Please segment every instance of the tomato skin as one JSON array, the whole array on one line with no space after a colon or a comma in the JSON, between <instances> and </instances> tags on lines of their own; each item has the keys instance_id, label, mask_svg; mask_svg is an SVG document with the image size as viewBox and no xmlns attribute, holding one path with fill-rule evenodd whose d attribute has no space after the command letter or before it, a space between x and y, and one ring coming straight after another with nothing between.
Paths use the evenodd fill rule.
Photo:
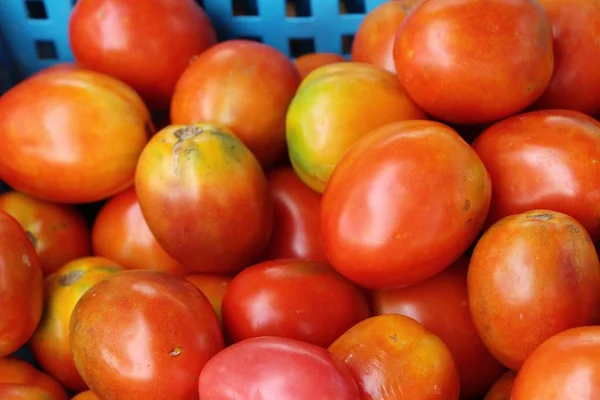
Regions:
<instances>
[{"instance_id":1,"label":"tomato skin","mask_svg":"<svg viewBox=\"0 0 600 400\"><path fill-rule=\"evenodd\" d=\"M323 192L335 167L349 147L371 130L392 122L411 119L423 119L427 116L409 99L392 73L366 63L345 62L328 65L315 70L304 79L288 110L286 122L286 134L289 156L294 169L302 181L317 192Z\"/></svg>"},{"instance_id":2,"label":"tomato skin","mask_svg":"<svg viewBox=\"0 0 600 400\"><path fill-rule=\"evenodd\" d=\"M47 202L15 191L0 194L0 210L7 212L17 220L31 238L45 276L59 269L62 265L74 259L90 255L91 251L89 230L86 221L78 210L72 206Z\"/></svg>"},{"instance_id":3,"label":"tomato skin","mask_svg":"<svg viewBox=\"0 0 600 400\"><path fill-rule=\"evenodd\" d=\"M487 129L473 142L473 147L483 161L491 176L493 187L492 201L487 223L488 226L506 216L540 208L552 210L568 214L583 224L594 241L600 240L600 165L600 123L590 117L575 111L561 110L544 110L525 113L498 122Z\"/></svg>"},{"instance_id":4,"label":"tomato skin","mask_svg":"<svg viewBox=\"0 0 600 400\"><path fill-rule=\"evenodd\" d=\"M483 400L511 400L511 393L514 381L516 376L516 372L509 370L504 373L492 386L488 392Z\"/></svg>"},{"instance_id":5,"label":"tomato skin","mask_svg":"<svg viewBox=\"0 0 600 400\"><path fill-rule=\"evenodd\" d=\"M336 53L310 53L302 55L295 60L295 64L300 74L301 78L304 78L310 73L316 69L329 64L344 62L347 60L344 57Z\"/></svg>"},{"instance_id":6,"label":"tomato skin","mask_svg":"<svg viewBox=\"0 0 600 400\"><path fill-rule=\"evenodd\" d=\"M0 358L10 354L17 350L29 340L41 318L43 305L43 279L42 268L37 255L29 238L17 220L0 210L0 311Z\"/></svg>"},{"instance_id":7,"label":"tomato skin","mask_svg":"<svg viewBox=\"0 0 600 400\"><path fill-rule=\"evenodd\" d=\"M135 187L142 212L150 229L163 249L191 272L212 273L227 273L236 271L252 263L265 248L270 238L273 222L273 205L269 194L267 181L261 166L247 147L230 131L223 127L205 124L195 124L190 126L172 125L162 130L154 136L141 154L136 173Z\"/></svg>"},{"instance_id":8,"label":"tomato skin","mask_svg":"<svg viewBox=\"0 0 600 400\"><path fill-rule=\"evenodd\" d=\"M71 400L100 400L92 391L86 390L88 391L81 392L72 398Z\"/></svg>"},{"instance_id":9,"label":"tomato skin","mask_svg":"<svg viewBox=\"0 0 600 400\"><path fill-rule=\"evenodd\" d=\"M568 328L598 323L600 315L600 265L594 246L582 225L567 215L549 210L534 210L504 218L487 230L475 247L469 267L468 278L469 305L476 328L485 345L498 360L511 369L518 370L534 349L551 336Z\"/></svg>"},{"instance_id":10,"label":"tomato skin","mask_svg":"<svg viewBox=\"0 0 600 400\"><path fill-rule=\"evenodd\" d=\"M334 268L344 276L363 287L377 289L405 286L420 282L440 272L459 258L476 238L485 220L491 195L490 179L480 159L467 143L453 130L447 126L433 121L404 121L385 126L369 133L348 151L334 172L321 201L321 232L325 251Z\"/></svg>"},{"instance_id":11,"label":"tomato skin","mask_svg":"<svg viewBox=\"0 0 600 400\"><path fill-rule=\"evenodd\" d=\"M35 386L18 384L4 383L0 383L0 398L7 400L55 400L55 397L45 390Z\"/></svg>"},{"instance_id":12,"label":"tomato skin","mask_svg":"<svg viewBox=\"0 0 600 400\"><path fill-rule=\"evenodd\" d=\"M161 272L142 270L119 272L95 285L84 294L77 304L72 314L70 328L70 343L75 365L88 386L104 400L132 399L159 400L197 400L197 379L206 362L224 347L220 324L209 301L196 287L182 278L171 276Z\"/></svg>"},{"instance_id":13,"label":"tomato skin","mask_svg":"<svg viewBox=\"0 0 600 400\"><path fill-rule=\"evenodd\" d=\"M458 2L442 0L424 0L405 21L399 29L394 46L394 60L399 80L409 96L422 108L431 115L446 122L475 124L489 122L507 117L529 106L541 96L550 82L554 65L552 31L547 15L537 0L493 0L489 1L465 0Z\"/></svg>"},{"instance_id":14,"label":"tomato skin","mask_svg":"<svg viewBox=\"0 0 600 400\"><path fill-rule=\"evenodd\" d=\"M504 366L494 359L478 336L469 311L467 292L467 269L469 262L468 257L461 257L456 263L439 274L423 282L404 288L372 292L371 298L374 315L391 314L400 314L414 319L441 339L448 347L457 365L461 380L460 389L460 398L464 400L481 398L505 370Z\"/></svg>"},{"instance_id":15,"label":"tomato skin","mask_svg":"<svg viewBox=\"0 0 600 400\"><path fill-rule=\"evenodd\" d=\"M291 60L274 48L264 44L246 40L229 40L216 45L196 58L179 79L171 105L171 118L173 124L214 123L225 126L232 130L253 153L262 165L268 166L278 160L285 150L285 118L288 106L292 99L301 80L300 74Z\"/></svg>"},{"instance_id":16,"label":"tomato skin","mask_svg":"<svg viewBox=\"0 0 600 400\"><path fill-rule=\"evenodd\" d=\"M28 363L10 356L8 357L0 358L0 384L15 384L38 387L51 394L55 400L67 400L68 396L63 387L51 376L44 372L38 370Z\"/></svg>"},{"instance_id":17,"label":"tomato skin","mask_svg":"<svg viewBox=\"0 0 600 400\"><path fill-rule=\"evenodd\" d=\"M228 288L232 278L227 276L203 274L193 274L195 275L190 275L184 278L198 288L207 298L211 304L220 322L222 322L222 305L223 299Z\"/></svg>"},{"instance_id":18,"label":"tomato skin","mask_svg":"<svg viewBox=\"0 0 600 400\"><path fill-rule=\"evenodd\" d=\"M311 344L291 339L267 336L250 339L231 345L211 359L201 373L199 381L199 392L201 400L230 400L254 398L264 400L304 400L317 399L360 400L356 385L348 369L327 350ZM222 373L225 368L227 373Z\"/></svg>"},{"instance_id":19,"label":"tomato skin","mask_svg":"<svg viewBox=\"0 0 600 400\"><path fill-rule=\"evenodd\" d=\"M154 132L149 113L139 96L130 88L121 82L109 76L77 68L57 68L32 76L18 84L0 97L0 140L2 147L0 154L0 179L16 190L44 200L62 203L86 203L104 199L132 185L137 159L150 136Z\"/></svg>"},{"instance_id":20,"label":"tomato skin","mask_svg":"<svg viewBox=\"0 0 600 400\"><path fill-rule=\"evenodd\" d=\"M324 347L328 346L343 333L357 323L369 317L370 312L367 300L362 291L342 277L327 264L319 262L291 259L264 262L247 268L234 277L225 295L223 302L223 321L229 338L235 342L254 337L265 336L285 337L306 342Z\"/></svg>"},{"instance_id":21,"label":"tomato skin","mask_svg":"<svg viewBox=\"0 0 600 400\"><path fill-rule=\"evenodd\" d=\"M100 210L95 219L92 231L92 239L94 254L113 260L127 269L142 269L162 271L173 275L182 276L187 274L187 270L167 253L156 240L146 222L140 207L134 186L109 199Z\"/></svg>"},{"instance_id":22,"label":"tomato skin","mask_svg":"<svg viewBox=\"0 0 600 400\"><path fill-rule=\"evenodd\" d=\"M208 17L200 6L193 0L149 0L138 2L111 0L80 0L74 5L69 24L69 39L74 56L78 65L110 75L126 83L136 90L153 109L164 109L168 108L176 83L192 58L216 43L216 33Z\"/></svg>"}]
</instances>

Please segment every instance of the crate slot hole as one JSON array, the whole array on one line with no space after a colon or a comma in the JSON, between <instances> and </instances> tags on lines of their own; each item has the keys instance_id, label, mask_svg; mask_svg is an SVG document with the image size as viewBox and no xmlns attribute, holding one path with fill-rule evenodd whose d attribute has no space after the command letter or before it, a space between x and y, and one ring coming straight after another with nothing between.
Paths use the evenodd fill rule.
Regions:
<instances>
[{"instance_id":1,"label":"crate slot hole","mask_svg":"<svg viewBox=\"0 0 600 400\"><path fill-rule=\"evenodd\" d=\"M196 0L196 1L204 10L204 0Z\"/></svg>"},{"instance_id":2,"label":"crate slot hole","mask_svg":"<svg viewBox=\"0 0 600 400\"><path fill-rule=\"evenodd\" d=\"M339 0L339 14L366 14L366 9L365 0Z\"/></svg>"},{"instance_id":3,"label":"crate slot hole","mask_svg":"<svg viewBox=\"0 0 600 400\"><path fill-rule=\"evenodd\" d=\"M27 13L29 19L48 19L47 11L44 2L41 0L27 0L25 4L26 5Z\"/></svg>"},{"instance_id":4,"label":"crate slot hole","mask_svg":"<svg viewBox=\"0 0 600 400\"><path fill-rule=\"evenodd\" d=\"M354 39L354 35L352 34L344 34L346 35L342 35L341 39L342 43L342 51L343 55L349 55L351 52Z\"/></svg>"},{"instance_id":5,"label":"crate slot hole","mask_svg":"<svg viewBox=\"0 0 600 400\"><path fill-rule=\"evenodd\" d=\"M258 4L257 0L232 0L232 5L233 15L238 16L259 16L259 11Z\"/></svg>"},{"instance_id":6,"label":"crate slot hole","mask_svg":"<svg viewBox=\"0 0 600 400\"><path fill-rule=\"evenodd\" d=\"M35 46L38 59L43 60L54 60L58 59L58 56L55 44L53 41L47 41L39 40L35 42Z\"/></svg>"},{"instance_id":7,"label":"crate slot hole","mask_svg":"<svg viewBox=\"0 0 600 400\"><path fill-rule=\"evenodd\" d=\"M312 12L311 5L309 0L286 0L286 15L289 17L308 17L312 16Z\"/></svg>"},{"instance_id":8,"label":"crate slot hole","mask_svg":"<svg viewBox=\"0 0 600 400\"><path fill-rule=\"evenodd\" d=\"M289 53L292 58L297 58L305 54L311 53L315 52L315 42L314 38L290 38L289 41Z\"/></svg>"},{"instance_id":9,"label":"crate slot hole","mask_svg":"<svg viewBox=\"0 0 600 400\"><path fill-rule=\"evenodd\" d=\"M239 36L238 39L241 40L245 40L252 41L260 43L263 43L263 38L259 36Z\"/></svg>"}]
</instances>

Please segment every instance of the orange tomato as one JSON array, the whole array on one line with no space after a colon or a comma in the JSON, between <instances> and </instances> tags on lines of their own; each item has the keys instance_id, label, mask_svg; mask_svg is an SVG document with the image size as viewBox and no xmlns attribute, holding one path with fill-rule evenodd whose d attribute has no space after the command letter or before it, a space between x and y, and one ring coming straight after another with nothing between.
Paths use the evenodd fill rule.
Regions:
<instances>
[{"instance_id":1,"label":"orange tomato","mask_svg":"<svg viewBox=\"0 0 600 400\"><path fill-rule=\"evenodd\" d=\"M514 382L516 376L516 372L512 371L507 371L495 382L489 390L484 399L485 400L511 400L511 393Z\"/></svg>"},{"instance_id":2,"label":"orange tomato","mask_svg":"<svg viewBox=\"0 0 600 400\"><path fill-rule=\"evenodd\" d=\"M67 400L68 396L64 389L58 381L46 373L38 370L28 363L24 361L11 357L0 358L0 383L8 383L39 387L52 395L55 400Z\"/></svg>"},{"instance_id":3,"label":"orange tomato","mask_svg":"<svg viewBox=\"0 0 600 400\"><path fill-rule=\"evenodd\" d=\"M72 398L71 400L100 400L98 396L95 395L92 391L88 390L87 391L81 392Z\"/></svg>"},{"instance_id":4,"label":"orange tomato","mask_svg":"<svg viewBox=\"0 0 600 400\"><path fill-rule=\"evenodd\" d=\"M203 292L210 302L213 307L220 322L222 321L222 305L223 299L228 288L232 278L220 275L198 274L186 276L186 279Z\"/></svg>"},{"instance_id":5,"label":"orange tomato","mask_svg":"<svg viewBox=\"0 0 600 400\"><path fill-rule=\"evenodd\" d=\"M295 64L300 73L301 77L304 78L310 73L314 70L323 66L328 65L334 63L344 62L347 60L342 56L335 53L310 53L302 55L295 60Z\"/></svg>"},{"instance_id":6,"label":"orange tomato","mask_svg":"<svg viewBox=\"0 0 600 400\"><path fill-rule=\"evenodd\" d=\"M4 400L55 400L55 397L50 393L42 388L30 385L4 383L0 383L0 398Z\"/></svg>"}]
</instances>

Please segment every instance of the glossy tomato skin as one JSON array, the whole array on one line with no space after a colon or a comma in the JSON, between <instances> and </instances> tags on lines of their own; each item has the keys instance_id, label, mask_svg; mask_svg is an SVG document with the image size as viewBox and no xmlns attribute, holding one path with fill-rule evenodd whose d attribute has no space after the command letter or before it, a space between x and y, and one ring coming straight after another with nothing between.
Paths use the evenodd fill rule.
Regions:
<instances>
[{"instance_id":1,"label":"glossy tomato skin","mask_svg":"<svg viewBox=\"0 0 600 400\"><path fill-rule=\"evenodd\" d=\"M2 148L0 155L0 179L16 190L44 200L62 203L84 203L102 200L132 185L137 159L149 137L154 131L148 111L141 99L130 87L109 76L77 68L58 68L32 76L18 84L0 97L0 141Z\"/></svg>"},{"instance_id":2,"label":"glossy tomato skin","mask_svg":"<svg viewBox=\"0 0 600 400\"><path fill-rule=\"evenodd\" d=\"M52 394L41 388L36 386L19 384L4 383L0 383L0 398L7 400L55 400L55 398Z\"/></svg>"},{"instance_id":3,"label":"glossy tomato skin","mask_svg":"<svg viewBox=\"0 0 600 400\"><path fill-rule=\"evenodd\" d=\"M69 329L71 316L77 302L85 292L99 282L124 269L113 261L100 257L85 257L69 262L45 279L45 307L42 319L29 343L31 349L37 361L44 370L51 374L66 387L75 391L81 391L88 388L87 384L82 379L74 364L69 343Z\"/></svg>"},{"instance_id":4,"label":"glossy tomato skin","mask_svg":"<svg viewBox=\"0 0 600 400\"><path fill-rule=\"evenodd\" d=\"M70 400L100 400L92 391L88 390L87 391L81 392L79 393Z\"/></svg>"},{"instance_id":5,"label":"glossy tomato skin","mask_svg":"<svg viewBox=\"0 0 600 400\"><path fill-rule=\"evenodd\" d=\"M250 150L228 129L214 125L195 124L190 126L176 125L169 126L155 135L141 155L136 173L135 187L142 212L151 231L165 251L192 272L213 273L227 273L236 271L252 263L266 247L271 235L273 220L273 205L268 189L268 184L262 168Z\"/></svg>"},{"instance_id":6,"label":"glossy tomato skin","mask_svg":"<svg viewBox=\"0 0 600 400\"><path fill-rule=\"evenodd\" d=\"M141 269L162 271L173 275L182 276L186 274L187 270L167 253L156 240L146 222L141 210L134 186L112 197L101 209L94 220L92 234L93 254L113 260L127 269Z\"/></svg>"},{"instance_id":7,"label":"glossy tomato skin","mask_svg":"<svg viewBox=\"0 0 600 400\"><path fill-rule=\"evenodd\" d=\"M173 124L189 124L203 122L222 124L232 130L253 153L262 165L269 165L278 160L285 150L285 118L287 109L301 80L300 74L291 60L274 48L264 44L246 40L230 40L218 44L195 59L185 71L178 82L171 106L171 118Z\"/></svg>"},{"instance_id":8,"label":"glossy tomato skin","mask_svg":"<svg viewBox=\"0 0 600 400\"><path fill-rule=\"evenodd\" d=\"M26 233L17 221L7 213L0 210L0 311L0 358L13 353L29 340L41 318L43 305L43 277L40 262L31 242Z\"/></svg>"},{"instance_id":9,"label":"glossy tomato skin","mask_svg":"<svg viewBox=\"0 0 600 400\"><path fill-rule=\"evenodd\" d=\"M38 387L51 394L55 400L67 400L68 396L64 389L56 379L46 373L38 370L28 363L10 356L8 357L0 358L0 384L15 384Z\"/></svg>"},{"instance_id":10,"label":"glossy tomato skin","mask_svg":"<svg viewBox=\"0 0 600 400\"><path fill-rule=\"evenodd\" d=\"M472 320L469 310L467 291L467 269L470 260L466 257L461 257L456 263L439 274L425 281L405 288L375 291L371 295L373 314L400 314L414 319L440 338L448 347L457 365L461 380L460 389L460 398L464 400L473 399L480 400L490 387L505 371L505 367L492 357L479 337Z\"/></svg>"},{"instance_id":11,"label":"glossy tomato skin","mask_svg":"<svg viewBox=\"0 0 600 400\"><path fill-rule=\"evenodd\" d=\"M317 399L360 400L356 384L347 368L327 350L311 344L291 339L267 336L245 340L228 347L210 360L200 375L199 384L199 392L201 400L231 400L256 398L263 400L308 400Z\"/></svg>"},{"instance_id":12,"label":"glossy tomato skin","mask_svg":"<svg viewBox=\"0 0 600 400\"><path fill-rule=\"evenodd\" d=\"M288 258L306 259L327 262L321 239L320 226L320 208L321 195L311 189L302 182L291 167L281 167L271 170L266 173L270 192L274 206L274 218L272 234L268 245L261 257L264 261L269 260Z\"/></svg>"},{"instance_id":13,"label":"glossy tomato skin","mask_svg":"<svg viewBox=\"0 0 600 400\"><path fill-rule=\"evenodd\" d=\"M112 0L80 0L76 3L70 18L69 31L70 44L77 63L84 67L110 75L126 83L136 90L153 109L167 109L177 81L192 58L216 43L216 33L208 17L194 0L147 0L139 2Z\"/></svg>"},{"instance_id":14,"label":"glossy tomato skin","mask_svg":"<svg viewBox=\"0 0 600 400\"><path fill-rule=\"evenodd\" d=\"M416 120L390 124L368 134L348 151L335 170L321 201L321 231L325 251L334 268L347 278L366 288L377 289L405 286L420 282L440 272L459 258L477 237L487 215L491 194L489 175L476 153L454 130L438 122Z\"/></svg>"},{"instance_id":15,"label":"glossy tomato skin","mask_svg":"<svg viewBox=\"0 0 600 400\"><path fill-rule=\"evenodd\" d=\"M400 315L392 314L372 317L356 325L343 334L329 347L330 351L348 366L360 390L362 400L377 400L397 398L430 400L437 399L459 399L459 376L455 363L449 350L441 340L413 319Z\"/></svg>"},{"instance_id":16,"label":"glossy tomato skin","mask_svg":"<svg viewBox=\"0 0 600 400\"><path fill-rule=\"evenodd\" d=\"M577 219L588 231L594 241L600 240L600 210L597 205L600 201L600 123L590 117L575 111L561 110L545 110L525 113L498 122L487 129L473 142L473 147L483 161L491 176L493 187L492 201L487 223L488 226L506 216L539 208L549 209L565 213Z\"/></svg>"},{"instance_id":17,"label":"glossy tomato skin","mask_svg":"<svg viewBox=\"0 0 600 400\"><path fill-rule=\"evenodd\" d=\"M295 64L300 74L301 78L304 78L310 73L316 69L329 64L344 62L347 60L344 57L336 53L310 53L302 55L295 60Z\"/></svg>"},{"instance_id":18,"label":"glossy tomato skin","mask_svg":"<svg viewBox=\"0 0 600 400\"><path fill-rule=\"evenodd\" d=\"M327 347L343 333L357 323L369 317L370 313L368 303L362 291L342 277L327 264L319 262L291 259L264 262L247 268L234 277L225 295L223 302L223 320L228 337L235 342L254 337L265 336L285 337Z\"/></svg>"},{"instance_id":19,"label":"glossy tomato skin","mask_svg":"<svg viewBox=\"0 0 600 400\"><path fill-rule=\"evenodd\" d=\"M451 123L485 123L507 117L529 106L541 96L550 82L554 66L551 25L544 10L536 0L495 0L482 2L478 0L451 1L441 0L425 0L413 12L398 31L394 47L394 60L399 79L407 93L419 106L436 118Z\"/></svg>"},{"instance_id":20,"label":"glossy tomato skin","mask_svg":"<svg viewBox=\"0 0 600 400\"><path fill-rule=\"evenodd\" d=\"M511 400L511 394L514 381L516 376L516 372L509 370L504 373L492 386L488 392L483 400Z\"/></svg>"},{"instance_id":21,"label":"glossy tomato skin","mask_svg":"<svg viewBox=\"0 0 600 400\"><path fill-rule=\"evenodd\" d=\"M73 311L70 328L70 343L75 365L88 386L104 400L134 399L159 400L197 400L198 377L206 362L224 347L220 324L209 301L195 286L181 278L155 271L138 270L119 272L94 286L83 295Z\"/></svg>"},{"instance_id":22,"label":"glossy tomato skin","mask_svg":"<svg viewBox=\"0 0 600 400\"><path fill-rule=\"evenodd\" d=\"M188 281L198 288L207 298L211 304L219 320L222 321L222 305L223 299L228 288L232 278L228 276L205 274L195 274L186 276L186 280Z\"/></svg>"},{"instance_id":23,"label":"glossy tomato skin","mask_svg":"<svg viewBox=\"0 0 600 400\"><path fill-rule=\"evenodd\" d=\"M598 323L600 315L600 266L594 246L583 226L566 214L545 210L534 210L528 212L507 217L499 221L486 231L475 247L469 267L468 278L469 305L476 328L485 345L498 360L511 369L518 370L534 349L551 336L569 328Z\"/></svg>"},{"instance_id":24,"label":"glossy tomato skin","mask_svg":"<svg viewBox=\"0 0 600 400\"><path fill-rule=\"evenodd\" d=\"M33 243L45 276L58 270L64 264L74 259L90 255L91 251L90 233L85 219L77 209L69 205L57 204L44 201L16 191L10 191L0 195L0 210L5 211L16 219L25 230Z\"/></svg>"}]
</instances>

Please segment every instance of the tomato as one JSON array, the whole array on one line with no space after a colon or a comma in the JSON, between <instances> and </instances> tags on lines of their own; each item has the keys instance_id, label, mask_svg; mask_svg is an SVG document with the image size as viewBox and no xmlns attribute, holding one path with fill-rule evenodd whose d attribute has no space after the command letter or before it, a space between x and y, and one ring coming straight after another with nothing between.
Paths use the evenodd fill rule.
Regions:
<instances>
[{"instance_id":1,"label":"tomato","mask_svg":"<svg viewBox=\"0 0 600 400\"><path fill-rule=\"evenodd\" d=\"M404 288L372 292L372 308L375 315L390 314L400 314L414 319L440 338L448 347L457 365L461 380L460 387L460 399L480 399L506 369L492 357L477 334L469 310L467 292L467 269L469 262L468 257L461 257L455 264L441 273L421 283Z\"/></svg>"},{"instance_id":2,"label":"tomato","mask_svg":"<svg viewBox=\"0 0 600 400\"><path fill-rule=\"evenodd\" d=\"M387 1L377 7L365 16L356 32L352 46L351 59L354 61L370 63L393 73L396 73L396 68L394 64L393 49L397 31L408 15L420 4L422 0L399 0L395 1Z\"/></svg>"},{"instance_id":3,"label":"tomato","mask_svg":"<svg viewBox=\"0 0 600 400\"><path fill-rule=\"evenodd\" d=\"M171 106L171 117L173 124L187 124L205 122L221 124L232 130L253 153L263 165L273 164L285 151L285 118L287 109L301 80L299 73L292 61L276 49L264 44L246 40L229 40L216 45L195 59L181 77L177 85Z\"/></svg>"},{"instance_id":4,"label":"tomato","mask_svg":"<svg viewBox=\"0 0 600 400\"><path fill-rule=\"evenodd\" d=\"M0 155L0 179L16 190L45 200L64 203L84 203L102 200L132 185L137 160L153 129L148 111L140 98L132 89L112 77L81 69L59 69L35 75L18 84L0 97L0 141L2 148Z\"/></svg>"},{"instance_id":5,"label":"tomato","mask_svg":"<svg viewBox=\"0 0 600 400\"><path fill-rule=\"evenodd\" d=\"M581 326L600 322L600 265L594 246L582 225L567 215L549 210L535 210L506 217L495 224L484 234L475 247L470 263L468 277L469 306L476 328L485 345L498 360L511 369L518 370L534 349L552 335L572 327Z\"/></svg>"},{"instance_id":6,"label":"tomato","mask_svg":"<svg viewBox=\"0 0 600 400\"><path fill-rule=\"evenodd\" d=\"M273 206L264 172L250 150L228 129L215 125L195 124L186 126L180 125L169 126L155 135L141 154L136 174L135 186L141 210L150 229L161 246L185 267L193 272L220 273L233 272L251 264L265 248L270 238L273 221Z\"/></svg>"},{"instance_id":7,"label":"tomato","mask_svg":"<svg viewBox=\"0 0 600 400\"><path fill-rule=\"evenodd\" d=\"M594 241L600 241L600 209L598 205L600 201L600 123L590 117L574 111L560 110L549 110L524 113L496 123L483 132L474 143L473 147L483 161L491 176L493 187L492 201L487 226L506 216L540 208L548 209L565 213L577 219L588 231Z\"/></svg>"},{"instance_id":8,"label":"tomato","mask_svg":"<svg viewBox=\"0 0 600 400\"><path fill-rule=\"evenodd\" d=\"M88 390L80 393L73 397L71 400L100 400L93 392Z\"/></svg>"},{"instance_id":9,"label":"tomato","mask_svg":"<svg viewBox=\"0 0 600 400\"><path fill-rule=\"evenodd\" d=\"M267 400L310 400L315 399L360 400L359 394L355 383L347 368L332 356L327 350L311 344L291 339L267 336L245 340L226 348L209 361L199 377L199 393L202 400L256 399Z\"/></svg>"},{"instance_id":10,"label":"tomato","mask_svg":"<svg viewBox=\"0 0 600 400\"><path fill-rule=\"evenodd\" d=\"M493 385L488 392L483 400L510 400L511 393L514 381L516 376L516 372L509 370L502 375Z\"/></svg>"},{"instance_id":11,"label":"tomato","mask_svg":"<svg viewBox=\"0 0 600 400\"><path fill-rule=\"evenodd\" d=\"M290 338L326 347L347 330L357 323L369 317L370 311L364 294L355 286L343 278L328 265L321 262L287 259L265 262L246 268L235 277L229 286L223 301L223 320L229 338L235 342L258 336L273 336Z\"/></svg>"},{"instance_id":12,"label":"tomato","mask_svg":"<svg viewBox=\"0 0 600 400\"><path fill-rule=\"evenodd\" d=\"M345 277L366 288L378 289L415 284L439 273L459 258L477 237L486 217L491 195L490 179L483 164L475 152L454 130L438 122L430 121L402 121L374 130L359 141L347 152L333 173L321 202L321 217L322 237L325 251L334 268Z\"/></svg>"},{"instance_id":13,"label":"tomato","mask_svg":"<svg viewBox=\"0 0 600 400\"><path fill-rule=\"evenodd\" d=\"M394 75L369 64L347 62L327 65L314 71L305 78L289 108L287 116L287 141L289 156L294 169L303 182L317 192L323 192L333 170L347 149L359 139L373 129L395 121L410 119L421 119L427 116L407 97Z\"/></svg>"},{"instance_id":14,"label":"tomato","mask_svg":"<svg viewBox=\"0 0 600 400\"><path fill-rule=\"evenodd\" d=\"M188 271L178 262L169 255L165 251L159 244L150 230L143 215L136 195L135 188L131 187L111 198L101 209L95 219L92 231L92 239L94 254L113 260L127 269L143 269L163 271L175 275L185 275Z\"/></svg>"},{"instance_id":15,"label":"tomato","mask_svg":"<svg viewBox=\"0 0 600 400\"><path fill-rule=\"evenodd\" d=\"M67 400L68 397L63 387L51 376L35 368L30 364L24 361L11 357L0 358L0 384L17 384L37 387L51 394L55 400Z\"/></svg>"},{"instance_id":16,"label":"tomato","mask_svg":"<svg viewBox=\"0 0 600 400\"><path fill-rule=\"evenodd\" d=\"M484 123L507 117L529 106L541 96L549 84L554 67L551 25L545 12L537 0L492 0L488 1L472 0L451 1L443 0L425 0L405 21L399 29L394 46L393 55L398 77L407 94L424 110L438 119L454 123Z\"/></svg>"},{"instance_id":17,"label":"tomato","mask_svg":"<svg viewBox=\"0 0 600 400\"><path fill-rule=\"evenodd\" d=\"M13 353L29 340L41 318L43 305L43 280L42 269L38 257L28 236L16 220L7 213L0 211L0 311L0 358Z\"/></svg>"},{"instance_id":18,"label":"tomato","mask_svg":"<svg viewBox=\"0 0 600 400\"><path fill-rule=\"evenodd\" d=\"M0 210L4 211L14 217L26 231L33 244L45 275L54 272L64 264L74 259L90 255L91 251L89 230L86 221L78 210L72 206L52 203L37 199L16 191L11 191L0 195Z\"/></svg>"},{"instance_id":19,"label":"tomato","mask_svg":"<svg viewBox=\"0 0 600 400\"><path fill-rule=\"evenodd\" d=\"M344 57L338 54L334 53L309 53L303 55L299 57L295 60L295 64L297 68L300 73L301 78L305 77L314 70L323 66L328 65L333 63L337 63L347 61Z\"/></svg>"},{"instance_id":20,"label":"tomato","mask_svg":"<svg viewBox=\"0 0 600 400\"><path fill-rule=\"evenodd\" d=\"M99 257L85 257L67 263L55 273L47 277L45 283L45 310L42 319L30 341L30 347L36 359L42 368L53 376L69 389L76 391L86 390L88 386L82 379L75 366L69 346L69 327L71 316L77 302L85 292L99 282L121 270L121 266L110 260Z\"/></svg>"},{"instance_id":21,"label":"tomato","mask_svg":"<svg viewBox=\"0 0 600 400\"><path fill-rule=\"evenodd\" d=\"M89 388L104 400L131 399L158 400L197 400L198 377L206 362L224 347L220 324L209 301L195 286L181 278L154 271L137 270L120 272L95 285L82 296L72 313L70 329L70 343L75 365Z\"/></svg>"},{"instance_id":22,"label":"tomato","mask_svg":"<svg viewBox=\"0 0 600 400\"><path fill-rule=\"evenodd\" d=\"M55 397L50 393L45 390L35 386L18 384L4 383L0 383L0 398L7 400L55 400Z\"/></svg>"},{"instance_id":23,"label":"tomato","mask_svg":"<svg viewBox=\"0 0 600 400\"><path fill-rule=\"evenodd\" d=\"M76 61L81 66L111 75L133 87L147 102L153 109L167 109L177 81L192 58L216 43L216 33L208 17L194 0L145 0L141 2L114 0L79 0L73 9L69 25L69 40Z\"/></svg>"},{"instance_id":24,"label":"tomato","mask_svg":"<svg viewBox=\"0 0 600 400\"><path fill-rule=\"evenodd\" d=\"M211 304L220 322L222 319L222 303L226 292L232 279L227 276L202 274L188 275L186 279L204 293Z\"/></svg>"},{"instance_id":25,"label":"tomato","mask_svg":"<svg viewBox=\"0 0 600 400\"><path fill-rule=\"evenodd\" d=\"M321 196L306 186L290 167L282 167L268 171L267 176L269 188L274 204L274 217L273 228L270 241L261 258L267 260L289 258L306 259L327 262L322 245L320 231L320 206Z\"/></svg>"},{"instance_id":26,"label":"tomato","mask_svg":"<svg viewBox=\"0 0 600 400\"><path fill-rule=\"evenodd\" d=\"M455 363L449 350L441 340L413 319L401 315L390 314L370 318L356 325L341 336L328 349L348 366L358 384L362 400L404 399L441 400L457 400L459 396L459 375Z\"/></svg>"}]
</instances>

